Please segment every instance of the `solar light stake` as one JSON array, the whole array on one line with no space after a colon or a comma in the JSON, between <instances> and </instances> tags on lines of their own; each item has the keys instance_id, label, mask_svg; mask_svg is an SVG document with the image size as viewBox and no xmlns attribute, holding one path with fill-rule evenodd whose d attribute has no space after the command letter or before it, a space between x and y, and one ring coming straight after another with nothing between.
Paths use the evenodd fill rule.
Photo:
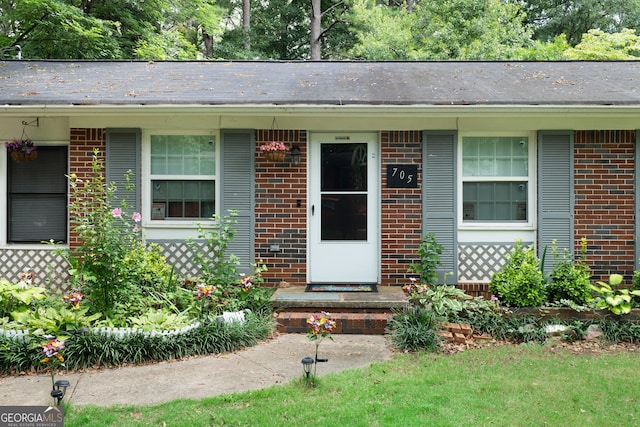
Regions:
<instances>
[{"instance_id":1,"label":"solar light stake","mask_svg":"<svg viewBox=\"0 0 640 427\"><path fill-rule=\"evenodd\" d=\"M309 377L311 370L311 368L315 362L313 358L312 358L308 356L302 359L301 364L302 362L304 372L307 378Z\"/></svg>"},{"instance_id":2,"label":"solar light stake","mask_svg":"<svg viewBox=\"0 0 640 427\"><path fill-rule=\"evenodd\" d=\"M57 380L54 384L51 392L51 396L55 399L57 400L57 405L61 405L60 404L65 394L67 389L70 385L69 381L65 380Z\"/></svg>"}]
</instances>

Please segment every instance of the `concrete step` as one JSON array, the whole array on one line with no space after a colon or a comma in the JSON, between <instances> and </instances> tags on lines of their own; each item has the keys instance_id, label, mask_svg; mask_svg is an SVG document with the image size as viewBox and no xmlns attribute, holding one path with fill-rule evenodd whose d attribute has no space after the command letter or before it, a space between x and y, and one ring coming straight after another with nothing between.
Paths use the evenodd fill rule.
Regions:
<instances>
[{"instance_id":1,"label":"concrete step","mask_svg":"<svg viewBox=\"0 0 640 427\"><path fill-rule=\"evenodd\" d=\"M330 318L336 322L335 334L355 334L378 335L384 334L388 319L392 313L376 312L378 313L356 312L339 312L337 313L332 313ZM318 311L285 311L277 313L276 319L278 331L282 333L305 333L308 331L307 320L310 316L320 314Z\"/></svg>"}]
</instances>

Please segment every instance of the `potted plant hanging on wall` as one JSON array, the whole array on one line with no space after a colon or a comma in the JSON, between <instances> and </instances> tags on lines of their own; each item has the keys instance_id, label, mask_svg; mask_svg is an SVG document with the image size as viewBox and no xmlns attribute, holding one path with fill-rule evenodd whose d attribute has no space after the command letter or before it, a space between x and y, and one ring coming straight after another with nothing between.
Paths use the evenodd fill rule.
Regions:
<instances>
[{"instance_id":1,"label":"potted plant hanging on wall","mask_svg":"<svg viewBox=\"0 0 640 427\"><path fill-rule=\"evenodd\" d=\"M12 141L6 141L4 144L8 150L12 159L17 162L28 161L36 159L37 155L37 148L33 141L28 138L23 139L16 139Z\"/></svg>"},{"instance_id":2,"label":"potted plant hanging on wall","mask_svg":"<svg viewBox=\"0 0 640 427\"><path fill-rule=\"evenodd\" d=\"M287 148L284 142L271 141L264 144L260 145L259 149L264 155L267 160L271 162L283 162Z\"/></svg>"}]
</instances>

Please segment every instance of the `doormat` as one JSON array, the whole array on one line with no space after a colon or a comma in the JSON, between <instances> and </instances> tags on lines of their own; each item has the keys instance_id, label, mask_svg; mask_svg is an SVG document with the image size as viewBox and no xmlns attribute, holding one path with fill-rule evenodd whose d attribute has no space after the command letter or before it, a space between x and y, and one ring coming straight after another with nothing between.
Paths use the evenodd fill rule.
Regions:
<instances>
[{"instance_id":1,"label":"doormat","mask_svg":"<svg viewBox=\"0 0 640 427\"><path fill-rule=\"evenodd\" d=\"M377 284L311 284L306 286L305 292L377 292Z\"/></svg>"}]
</instances>

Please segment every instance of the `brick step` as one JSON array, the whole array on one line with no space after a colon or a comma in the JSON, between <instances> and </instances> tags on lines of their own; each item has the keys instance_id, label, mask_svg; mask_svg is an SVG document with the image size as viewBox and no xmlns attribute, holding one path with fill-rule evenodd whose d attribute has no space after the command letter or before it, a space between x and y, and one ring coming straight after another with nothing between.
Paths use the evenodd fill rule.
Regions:
<instances>
[{"instance_id":1,"label":"brick step","mask_svg":"<svg viewBox=\"0 0 640 427\"><path fill-rule=\"evenodd\" d=\"M392 315L388 313L343 312L337 313L333 312L330 319L336 322L335 334L361 334L380 335L384 334L388 319ZM320 314L316 311L312 312L308 311L285 311L277 313L276 319L278 331L282 333L306 333L308 329L306 322L310 316Z\"/></svg>"}]
</instances>

